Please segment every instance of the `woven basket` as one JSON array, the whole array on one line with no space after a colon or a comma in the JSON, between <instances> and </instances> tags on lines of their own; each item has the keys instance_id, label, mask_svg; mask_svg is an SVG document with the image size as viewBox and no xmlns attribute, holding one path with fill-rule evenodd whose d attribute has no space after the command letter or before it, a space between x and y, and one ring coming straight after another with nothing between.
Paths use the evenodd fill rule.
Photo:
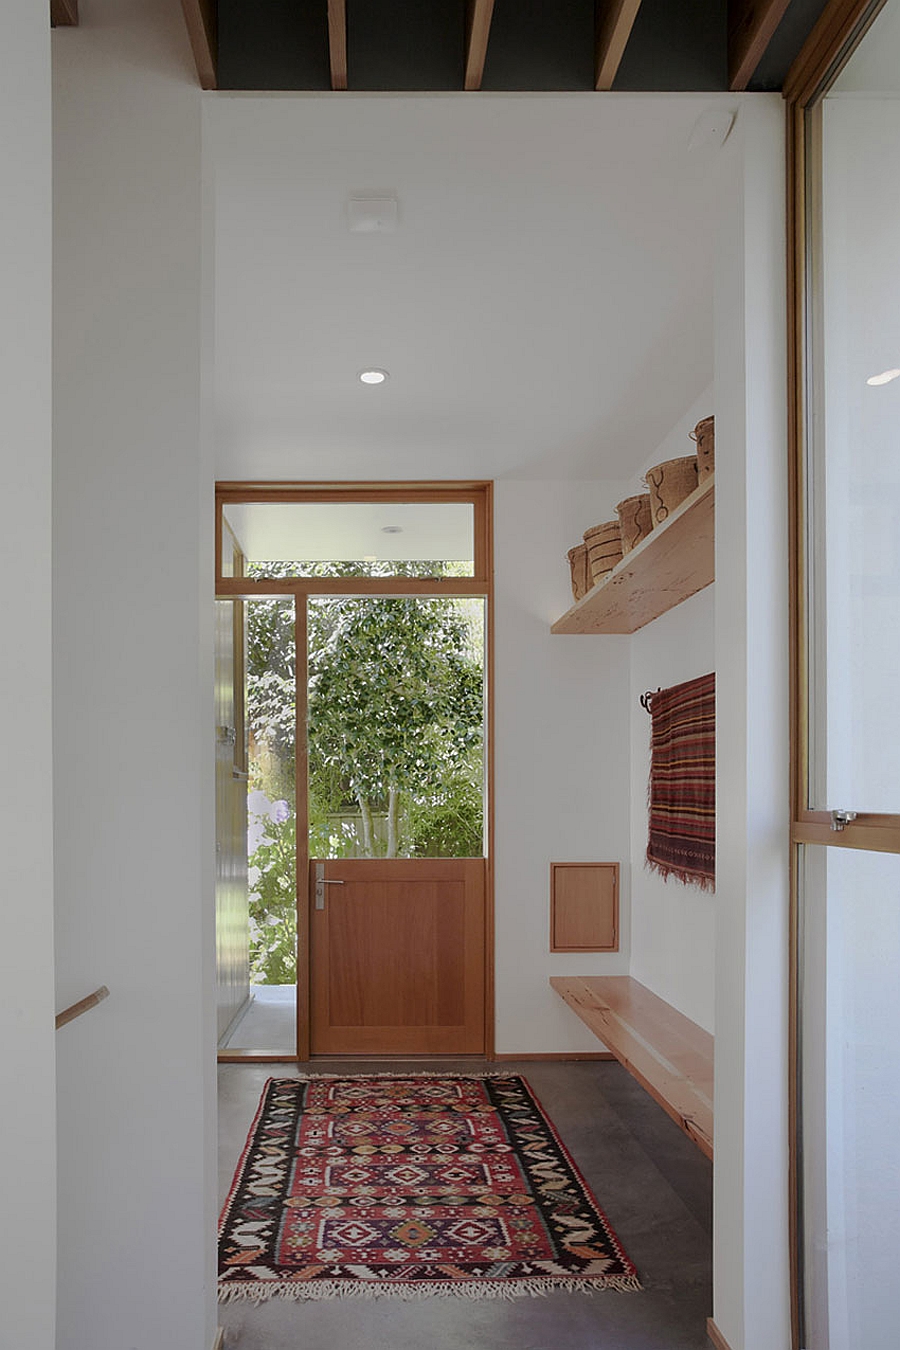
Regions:
<instances>
[{"instance_id":1,"label":"woven basket","mask_svg":"<svg viewBox=\"0 0 900 1350\"><path fill-rule=\"evenodd\" d=\"M569 550L567 554L571 570L571 582L574 599L578 601L586 594L592 583L588 559L588 550L586 545L582 543Z\"/></svg>"},{"instance_id":2,"label":"woven basket","mask_svg":"<svg viewBox=\"0 0 900 1350\"><path fill-rule=\"evenodd\" d=\"M621 560L623 553L619 522L617 518L584 531L584 541L588 554L588 563L591 580L590 584L594 584L609 572Z\"/></svg>"},{"instance_id":3,"label":"woven basket","mask_svg":"<svg viewBox=\"0 0 900 1350\"><path fill-rule=\"evenodd\" d=\"M654 526L662 524L680 503L696 489L698 481L698 469L696 455L666 461L654 466L645 473L644 480L649 492Z\"/></svg>"},{"instance_id":4,"label":"woven basket","mask_svg":"<svg viewBox=\"0 0 900 1350\"><path fill-rule=\"evenodd\" d=\"M698 482L702 482L714 472L715 419L712 415L698 422L690 438L695 441L697 446Z\"/></svg>"},{"instance_id":5,"label":"woven basket","mask_svg":"<svg viewBox=\"0 0 900 1350\"><path fill-rule=\"evenodd\" d=\"M643 493L625 499L617 505L623 554L627 553L638 543L650 533L653 527L649 493Z\"/></svg>"}]
</instances>

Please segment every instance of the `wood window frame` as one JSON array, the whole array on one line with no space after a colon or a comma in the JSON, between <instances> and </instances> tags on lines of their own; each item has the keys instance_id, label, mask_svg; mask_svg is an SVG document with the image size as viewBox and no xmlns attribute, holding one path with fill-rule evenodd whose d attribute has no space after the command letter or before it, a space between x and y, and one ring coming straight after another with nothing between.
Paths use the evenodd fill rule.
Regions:
<instances>
[{"instance_id":1,"label":"wood window frame","mask_svg":"<svg viewBox=\"0 0 900 1350\"><path fill-rule=\"evenodd\" d=\"M415 483L293 483L221 482L216 485L215 559L216 595L220 598L284 594L425 595L484 595L492 582L492 483L486 481ZM227 503L333 504L346 503L401 503L472 504L474 513L474 561L472 577L442 578L368 577L306 577L263 579L225 577L222 570L222 545L225 523L223 513Z\"/></svg>"},{"instance_id":2,"label":"wood window frame","mask_svg":"<svg viewBox=\"0 0 900 1350\"><path fill-rule=\"evenodd\" d=\"M802 1073L800 883L801 845L811 845L900 853L900 815L860 814L839 832L833 831L830 813L809 807L810 702L808 688L808 526L806 510L810 369L810 261L813 253L814 207L808 195L807 116L825 97L887 0L830 0L789 71L783 90L786 107L787 216L789 526L791 882L789 920L789 1174L792 1350L799 1350L805 1335L803 1324L803 1214L801 1077Z\"/></svg>"},{"instance_id":3,"label":"wood window frame","mask_svg":"<svg viewBox=\"0 0 900 1350\"><path fill-rule=\"evenodd\" d=\"M220 481L215 486L215 599L249 600L269 596L295 599L295 670L298 689L307 686L307 597L331 594L352 597L364 595L483 598L485 602L485 792L486 796L485 917L485 996L484 1059L495 1059L494 893L495 785L493 482L487 480L400 482ZM473 505L474 576L454 578L291 577L271 579L223 576L224 507L229 503L460 503ZM304 1062L310 1059L310 942L307 885L309 868L307 779L308 769L304 703L296 701L295 749L297 948L298 953L296 1054L290 1055L249 1051L226 1051L219 1054L219 1062Z\"/></svg>"}]
</instances>

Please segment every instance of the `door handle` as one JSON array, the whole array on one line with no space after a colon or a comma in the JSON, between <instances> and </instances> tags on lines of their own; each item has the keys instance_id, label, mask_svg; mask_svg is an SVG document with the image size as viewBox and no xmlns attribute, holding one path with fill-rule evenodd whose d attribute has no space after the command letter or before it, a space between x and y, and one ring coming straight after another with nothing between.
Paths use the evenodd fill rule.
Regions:
<instances>
[{"instance_id":1,"label":"door handle","mask_svg":"<svg viewBox=\"0 0 900 1350\"><path fill-rule=\"evenodd\" d=\"M325 894L324 887L327 885L341 885L345 884L343 880L325 878L324 873L325 863L316 863L315 882L315 906L316 910L324 910L325 906Z\"/></svg>"}]
</instances>

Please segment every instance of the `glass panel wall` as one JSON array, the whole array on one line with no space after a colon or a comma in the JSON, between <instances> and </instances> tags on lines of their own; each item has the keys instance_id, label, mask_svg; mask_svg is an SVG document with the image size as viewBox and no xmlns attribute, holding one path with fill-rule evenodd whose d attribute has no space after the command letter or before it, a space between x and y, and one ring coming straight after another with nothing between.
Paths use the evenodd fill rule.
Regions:
<instances>
[{"instance_id":1,"label":"glass panel wall","mask_svg":"<svg viewBox=\"0 0 900 1350\"><path fill-rule=\"evenodd\" d=\"M807 291L805 397L808 729L810 807L816 811L843 810L874 818L833 833L801 817L794 829L807 841L800 849L798 903L799 1144L803 1261L803 1350L887 1350L896 1343L900 1314L900 1287L895 1270L900 1243L900 1011L900 855L900 834L892 817L900 816L900 750L896 690L900 649L900 189L900 0L888 0L828 92L805 113Z\"/></svg>"},{"instance_id":2,"label":"glass panel wall","mask_svg":"<svg viewBox=\"0 0 900 1350\"><path fill-rule=\"evenodd\" d=\"M813 211L810 437L810 534L815 542L811 558L811 808L849 807L859 812L900 813L900 738L897 727L897 675L900 657L900 190L900 4L889 0L834 86L808 118L809 193Z\"/></svg>"},{"instance_id":3,"label":"glass panel wall","mask_svg":"<svg viewBox=\"0 0 900 1350\"><path fill-rule=\"evenodd\" d=\"M309 853L313 859L408 857L481 857L485 850L485 759L484 698L485 604L482 599L397 597L337 598L310 598L308 607L309 725Z\"/></svg>"},{"instance_id":4,"label":"glass panel wall","mask_svg":"<svg viewBox=\"0 0 900 1350\"><path fill-rule=\"evenodd\" d=\"M308 502L228 503L224 506L225 539L231 532L245 558L245 575L252 578L310 577L397 576L433 578L474 576L474 505L470 502Z\"/></svg>"},{"instance_id":5,"label":"glass panel wall","mask_svg":"<svg viewBox=\"0 0 900 1350\"><path fill-rule=\"evenodd\" d=\"M242 781L246 799L246 833L250 984L249 1006L221 1049L294 1054L296 1045L296 991L297 967L295 737L295 624L292 598L246 600L245 745L247 770Z\"/></svg>"},{"instance_id":6,"label":"glass panel wall","mask_svg":"<svg viewBox=\"0 0 900 1350\"><path fill-rule=\"evenodd\" d=\"M804 852L803 954L804 958L804 1185L806 1200L807 1345L817 1350L894 1350L900 1324L900 1282L895 1276L900 1240L900 985L900 855L806 845Z\"/></svg>"}]
</instances>

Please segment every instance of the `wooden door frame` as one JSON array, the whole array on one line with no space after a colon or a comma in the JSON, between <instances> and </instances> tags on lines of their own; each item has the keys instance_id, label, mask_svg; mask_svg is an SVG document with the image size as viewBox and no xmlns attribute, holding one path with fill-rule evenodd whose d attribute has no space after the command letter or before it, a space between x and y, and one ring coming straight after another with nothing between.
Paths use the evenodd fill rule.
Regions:
<instances>
[{"instance_id":1,"label":"wooden door frame","mask_svg":"<svg viewBox=\"0 0 900 1350\"><path fill-rule=\"evenodd\" d=\"M807 275L810 255L810 205L807 194L806 114L824 97L883 7L886 0L830 0L789 71L782 92L786 103L788 358L788 450L789 545L791 870L789 925L789 1198L792 1348L799 1350L803 1339L804 1263L801 1077L802 1073L801 976L800 849L803 843L900 852L900 816L860 817L835 836L827 813L808 808L808 743L810 720L807 653L806 466L809 368Z\"/></svg>"},{"instance_id":2,"label":"wooden door frame","mask_svg":"<svg viewBox=\"0 0 900 1350\"><path fill-rule=\"evenodd\" d=\"M295 676L297 684L295 739L297 962L297 1038L295 1055L247 1051L227 1051L219 1055L220 1062L307 1062L310 1057L309 877L306 720L307 640L307 603L310 596L399 596L484 598L486 609L485 638L485 669L486 815L484 983L485 997L484 1059L495 1059L494 914L495 784L493 482L485 480L456 481L354 482L295 482L225 481L215 483L215 594L217 599L293 598L295 606ZM263 502L379 502L401 503L472 503L474 511L474 576L445 579L406 578L292 578L265 580L223 575L223 530L228 529L223 513L226 503Z\"/></svg>"}]
</instances>

